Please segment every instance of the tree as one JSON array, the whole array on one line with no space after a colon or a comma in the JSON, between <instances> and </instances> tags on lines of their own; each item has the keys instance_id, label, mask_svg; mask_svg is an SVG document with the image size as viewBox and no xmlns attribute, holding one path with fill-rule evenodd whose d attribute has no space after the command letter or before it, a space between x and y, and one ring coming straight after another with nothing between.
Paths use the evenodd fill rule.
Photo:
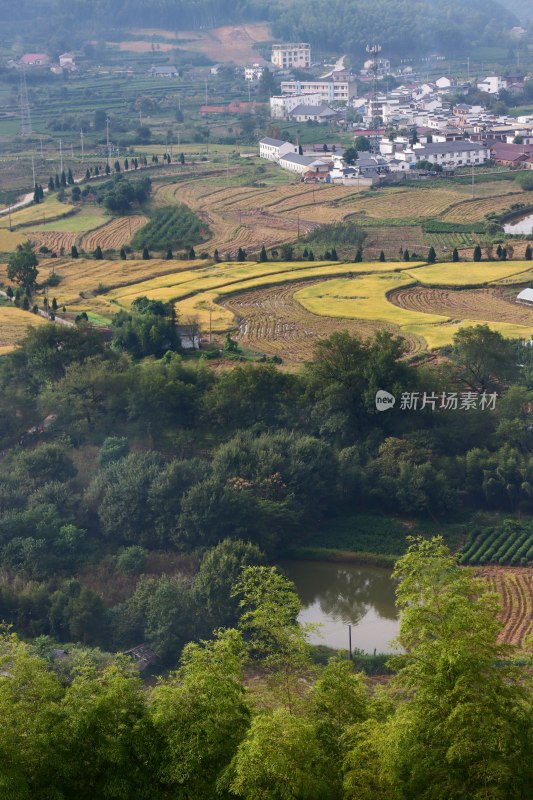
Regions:
<instances>
[{"instance_id":1,"label":"tree","mask_svg":"<svg viewBox=\"0 0 533 800\"><path fill-rule=\"evenodd\" d=\"M53 192L55 187L54 180L52 176L50 176L48 183L48 188L49 192Z\"/></svg>"},{"instance_id":2,"label":"tree","mask_svg":"<svg viewBox=\"0 0 533 800\"><path fill-rule=\"evenodd\" d=\"M206 614L205 626L207 634L218 627L231 627L237 624L239 616L239 608L237 599L232 595L232 590L244 567L254 565L261 565L265 563L265 556L256 545L237 539L225 539L216 546L206 551L201 563L194 585L194 591Z\"/></svg>"},{"instance_id":3,"label":"tree","mask_svg":"<svg viewBox=\"0 0 533 800\"><path fill-rule=\"evenodd\" d=\"M99 260L103 260L103 255L102 250L100 245L97 245L93 255L95 259Z\"/></svg>"},{"instance_id":4,"label":"tree","mask_svg":"<svg viewBox=\"0 0 533 800\"><path fill-rule=\"evenodd\" d=\"M39 272L37 268L38 261L30 241L17 245L15 252L9 257L7 267L7 276L9 280L19 284L30 296L35 286Z\"/></svg>"},{"instance_id":5,"label":"tree","mask_svg":"<svg viewBox=\"0 0 533 800\"><path fill-rule=\"evenodd\" d=\"M240 248L239 246L237 256L237 261L240 262L244 262L246 259L246 253L241 246Z\"/></svg>"},{"instance_id":6,"label":"tree","mask_svg":"<svg viewBox=\"0 0 533 800\"><path fill-rule=\"evenodd\" d=\"M178 159L180 164L183 165L185 164L185 157L183 152L181 152Z\"/></svg>"},{"instance_id":7,"label":"tree","mask_svg":"<svg viewBox=\"0 0 533 800\"><path fill-rule=\"evenodd\" d=\"M173 259L173 255L172 248L169 247L167 250L165 258L167 260L171 260Z\"/></svg>"},{"instance_id":8,"label":"tree","mask_svg":"<svg viewBox=\"0 0 533 800\"><path fill-rule=\"evenodd\" d=\"M268 256L266 250L265 245L263 244L260 251L259 258L259 262L267 262L268 260Z\"/></svg>"},{"instance_id":9,"label":"tree","mask_svg":"<svg viewBox=\"0 0 533 800\"><path fill-rule=\"evenodd\" d=\"M380 766L392 777L399 797L431 797L437 800L465 797L523 798L527 796L532 774L526 753L531 746L532 725L525 689L518 669L505 663L510 650L496 641L502 626L498 619L498 604L481 581L459 566L440 538L412 541L408 551L397 563L395 575L399 580L397 603L401 611L399 642L406 655L392 660L399 670L395 683L408 699L398 705L389 723L385 723L385 748Z\"/></svg>"},{"instance_id":10,"label":"tree","mask_svg":"<svg viewBox=\"0 0 533 800\"><path fill-rule=\"evenodd\" d=\"M63 170L61 173L60 179L60 183L61 187L66 188L67 184L67 179L65 171Z\"/></svg>"},{"instance_id":11,"label":"tree","mask_svg":"<svg viewBox=\"0 0 533 800\"><path fill-rule=\"evenodd\" d=\"M61 737L56 738L60 795L87 800L97 797L135 797L146 800L159 794L153 794L159 762L158 742L146 703L143 685L135 670L124 664L108 666L101 672L86 663L77 673L65 694L61 707L62 718Z\"/></svg>"},{"instance_id":12,"label":"tree","mask_svg":"<svg viewBox=\"0 0 533 800\"><path fill-rule=\"evenodd\" d=\"M357 263L361 263L363 259L363 252L361 247L358 247L356 251L354 258L354 262Z\"/></svg>"},{"instance_id":13,"label":"tree","mask_svg":"<svg viewBox=\"0 0 533 800\"><path fill-rule=\"evenodd\" d=\"M40 196L39 189L37 185L36 184L34 188L33 201L34 203L39 204L40 202Z\"/></svg>"},{"instance_id":14,"label":"tree","mask_svg":"<svg viewBox=\"0 0 533 800\"><path fill-rule=\"evenodd\" d=\"M151 712L154 726L164 744L161 756L160 779L170 790L172 796L207 800L217 795L217 783L229 765L250 724L250 711L242 681L243 644L240 635L233 629L219 634L214 640L200 644L187 644L182 655L182 667L167 680L160 682L153 691Z\"/></svg>"},{"instance_id":15,"label":"tree","mask_svg":"<svg viewBox=\"0 0 533 800\"><path fill-rule=\"evenodd\" d=\"M451 357L458 369L458 376L461 381L475 391L494 391L506 382L511 381L516 377L518 370L514 353L512 342L504 338L500 332L491 330L488 325L483 324L460 329L454 336Z\"/></svg>"},{"instance_id":16,"label":"tree","mask_svg":"<svg viewBox=\"0 0 533 800\"><path fill-rule=\"evenodd\" d=\"M74 185L74 179L73 175L72 170L71 168L68 169L67 180L67 184L70 185Z\"/></svg>"},{"instance_id":17,"label":"tree","mask_svg":"<svg viewBox=\"0 0 533 800\"><path fill-rule=\"evenodd\" d=\"M123 246L120 250L120 256L121 260L126 260L127 258L126 252Z\"/></svg>"},{"instance_id":18,"label":"tree","mask_svg":"<svg viewBox=\"0 0 533 800\"><path fill-rule=\"evenodd\" d=\"M61 185L60 182L60 180L58 174L56 173L54 182L54 186L55 190L59 190Z\"/></svg>"},{"instance_id":19,"label":"tree","mask_svg":"<svg viewBox=\"0 0 533 800\"><path fill-rule=\"evenodd\" d=\"M507 259L508 252L506 247L503 247L501 251L501 260L504 261Z\"/></svg>"},{"instance_id":20,"label":"tree","mask_svg":"<svg viewBox=\"0 0 533 800\"><path fill-rule=\"evenodd\" d=\"M111 173L111 168L109 164L110 163L106 163L105 172L106 175L110 175Z\"/></svg>"},{"instance_id":21,"label":"tree","mask_svg":"<svg viewBox=\"0 0 533 800\"><path fill-rule=\"evenodd\" d=\"M72 245L71 250L71 258L76 259L80 256L79 255L78 250L76 245Z\"/></svg>"},{"instance_id":22,"label":"tree","mask_svg":"<svg viewBox=\"0 0 533 800\"><path fill-rule=\"evenodd\" d=\"M365 136L357 136L354 141L354 147L356 151L367 152L371 151L371 143L369 138Z\"/></svg>"},{"instance_id":23,"label":"tree","mask_svg":"<svg viewBox=\"0 0 533 800\"><path fill-rule=\"evenodd\" d=\"M480 262L482 257L482 253L481 248L479 244L477 244L474 249L473 256L474 263L475 262Z\"/></svg>"},{"instance_id":24,"label":"tree","mask_svg":"<svg viewBox=\"0 0 533 800\"><path fill-rule=\"evenodd\" d=\"M379 261L381 262L385 262L385 255L383 250L381 250L379 256Z\"/></svg>"},{"instance_id":25,"label":"tree","mask_svg":"<svg viewBox=\"0 0 533 800\"><path fill-rule=\"evenodd\" d=\"M332 248L331 253L331 260L333 261L337 261L338 259L338 257L337 252L335 248Z\"/></svg>"},{"instance_id":26,"label":"tree","mask_svg":"<svg viewBox=\"0 0 533 800\"><path fill-rule=\"evenodd\" d=\"M320 747L314 726L308 719L293 715L284 708L275 708L272 712L259 714L253 720L246 738L239 747L223 785L227 783L232 795L250 800L305 800L335 800L339 795L335 794L336 782L331 780L326 761Z\"/></svg>"},{"instance_id":27,"label":"tree","mask_svg":"<svg viewBox=\"0 0 533 800\"><path fill-rule=\"evenodd\" d=\"M532 260L532 253L533 253L531 245L528 243L525 250L525 260Z\"/></svg>"},{"instance_id":28,"label":"tree","mask_svg":"<svg viewBox=\"0 0 533 800\"><path fill-rule=\"evenodd\" d=\"M213 254L213 256L215 263L220 263L221 259L220 258L218 249L215 248L215 250Z\"/></svg>"},{"instance_id":29,"label":"tree","mask_svg":"<svg viewBox=\"0 0 533 800\"><path fill-rule=\"evenodd\" d=\"M434 264L436 261L436 254L435 250L433 246L432 245L429 249L427 258L427 262L430 264Z\"/></svg>"},{"instance_id":30,"label":"tree","mask_svg":"<svg viewBox=\"0 0 533 800\"><path fill-rule=\"evenodd\" d=\"M409 251L406 248L403 252L403 261L408 262L410 259Z\"/></svg>"},{"instance_id":31,"label":"tree","mask_svg":"<svg viewBox=\"0 0 533 800\"><path fill-rule=\"evenodd\" d=\"M85 180L88 181L89 181L91 177L91 173L89 169L89 168L86 169Z\"/></svg>"},{"instance_id":32,"label":"tree","mask_svg":"<svg viewBox=\"0 0 533 800\"><path fill-rule=\"evenodd\" d=\"M455 262L459 262L460 260L459 253L457 247L455 247L453 248L452 257L452 261Z\"/></svg>"},{"instance_id":33,"label":"tree","mask_svg":"<svg viewBox=\"0 0 533 800\"><path fill-rule=\"evenodd\" d=\"M354 147L347 147L343 154L343 159L346 164L353 165L357 162L358 156L357 149Z\"/></svg>"},{"instance_id":34,"label":"tree","mask_svg":"<svg viewBox=\"0 0 533 800\"><path fill-rule=\"evenodd\" d=\"M149 260L150 258L150 254L148 249L146 246L143 248L142 255L143 260Z\"/></svg>"},{"instance_id":35,"label":"tree","mask_svg":"<svg viewBox=\"0 0 533 800\"><path fill-rule=\"evenodd\" d=\"M501 244L498 244L497 248L496 249L496 254L501 261L503 250Z\"/></svg>"},{"instance_id":36,"label":"tree","mask_svg":"<svg viewBox=\"0 0 533 800\"><path fill-rule=\"evenodd\" d=\"M119 161L117 159L114 164L114 170L117 174L121 172L121 166Z\"/></svg>"},{"instance_id":37,"label":"tree","mask_svg":"<svg viewBox=\"0 0 533 800\"><path fill-rule=\"evenodd\" d=\"M124 168L127 172L129 169L129 163L128 158L125 158L124 163Z\"/></svg>"},{"instance_id":38,"label":"tree","mask_svg":"<svg viewBox=\"0 0 533 800\"><path fill-rule=\"evenodd\" d=\"M196 254L194 249L195 248L191 246L188 253L188 257L190 260L194 260L196 258Z\"/></svg>"}]
</instances>

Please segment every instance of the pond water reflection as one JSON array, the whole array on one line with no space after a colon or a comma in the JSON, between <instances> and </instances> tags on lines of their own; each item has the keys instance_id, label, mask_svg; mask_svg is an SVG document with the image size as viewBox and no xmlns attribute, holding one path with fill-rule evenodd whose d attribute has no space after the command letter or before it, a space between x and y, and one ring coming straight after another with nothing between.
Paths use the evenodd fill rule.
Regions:
<instances>
[{"instance_id":1,"label":"pond water reflection","mask_svg":"<svg viewBox=\"0 0 533 800\"><path fill-rule=\"evenodd\" d=\"M320 624L319 632L310 634L309 639L313 644L323 644L336 649L348 649L348 625L352 624L352 646L366 652L393 652L390 642L397 634L399 626L398 612L395 606L395 586L390 569L380 567L342 563L294 560L283 562L281 566L289 578L295 583L303 608L299 618L302 623Z\"/></svg>"}]
</instances>

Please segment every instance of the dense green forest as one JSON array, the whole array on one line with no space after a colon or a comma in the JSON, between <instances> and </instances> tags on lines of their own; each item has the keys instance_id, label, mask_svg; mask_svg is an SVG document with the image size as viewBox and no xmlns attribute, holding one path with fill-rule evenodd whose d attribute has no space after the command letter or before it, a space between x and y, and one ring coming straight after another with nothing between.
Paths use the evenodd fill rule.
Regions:
<instances>
[{"instance_id":1,"label":"dense green forest","mask_svg":"<svg viewBox=\"0 0 533 800\"><path fill-rule=\"evenodd\" d=\"M108 27L163 27L180 30L255 20L272 20L274 36L285 39L309 41L321 50L344 51L360 55L369 42L379 40L387 53L406 56L422 52L455 53L473 44L500 45L503 35L519 20L495 0L472 0L467 4L454 0L339 0L333 3L320 0L265 3L261 0L242 0L236 3L225 0L202 0L192 3L181 0L127 0L33 0L23 0L10 10L10 19L5 21L11 29L23 22L31 20L32 27L53 35L53 42L66 35L77 42L82 35L101 36L102 19Z\"/></svg>"},{"instance_id":2,"label":"dense green forest","mask_svg":"<svg viewBox=\"0 0 533 800\"><path fill-rule=\"evenodd\" d=\"M512 649L496 643L499 629L494 598L469 572L459 568L441 540L415 541L396 567L398 605L402 613L399 640L404 652L390 659L396 673L387 687L375 687L354 671L352 661L337 656L320 669L313 665L303 629L296 621L300 605L292 584L273 567L247 566L232 585L237 611L235 627L217 631L212 639L185 647L179 670L145 688L126 660L98 666L83 658L66 666L61 653L53 655L42 640L31 646L6 633L0 637L0 788L5 800L81 800L133 798L196 800L233 797L259 800L528 800L532 783L533 722L531 684L512 660Z\"/></svg>"},{"instance_id":3,"label":"dense green forest","mask_svg":"<svg viewBox=\"0 0 533 800\"><path fill-rule=\"evenodd\" d=\"M531 349L508 341L484 326L461 330L442 367L406 362L403 341L383 331L366 343L341 331L318 343L314 359L298 374L270 363L241 363L232 346L228 355L238 362L213 370L208 353L199 358L182 357L172 305L139 297L128 311L120 311L114 318L111 343L82 322L75 329L48 324L30 331L19 349L3 359L0 369L0 563L0 617L24 637L46 636L116 651L147 641L163 664L174 664L183 645L235 620L236 609L229 593L242 564L262 564L306 544L330 546L337 520L355 512L401 515L433 524L469 520L475 510L498 515L490 530L502 534L505 515L524 517L509 528L509 539L521 538L516 550L519 565L531 561L529 514L533 511L533 434L529 419L533 380ZM375 394L384 388L398 397L395 408L384 413L376 411ZM399 554L384 526L375 552ZM443 408L442 397L456 393L456 407ZM406 406L400 397L418 397L418 408ZM490 395L499 399L491 407L479 399ZM366 549L358 542L356 525L351 549Z\"/></svg>"}]
</instances>

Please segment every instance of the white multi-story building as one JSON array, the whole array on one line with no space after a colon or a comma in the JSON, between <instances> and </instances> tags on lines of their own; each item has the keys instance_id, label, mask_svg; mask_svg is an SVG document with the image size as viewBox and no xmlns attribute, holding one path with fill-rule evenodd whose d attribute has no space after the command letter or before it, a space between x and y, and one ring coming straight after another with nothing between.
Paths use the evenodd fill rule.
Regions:
<instances>
[{"instance_id":1,"label":"white multi-story building","mask_svg":"<svg viewBox=\"0 0 533 800\"><path fill-rule=\"evenodd\" d=\"M272 119L287 119L289 114L299 105L304 104L308 106L319 106L323 105L323 100L321 94L310 94L297 93L293 94L287 94L272 96L270 99L270 111Z\"/></svg>"},{"instance_id":2,"label":"white multi-story building","mask_svg":"<svg viewBox=\"0 0 533 800\"><path fill-rule=\"evenodd\" d=\"M481 82L477 84L478 90L490 94L497 94L503 89L507 89L507 80L500 76L488 76Z\"/></svg>"},{"instance_id":3,"label":"white multi-story building","mask_svg":"<svg viewBox=\"0 0 533 800\"><path fill-rule=\"evenodd\" d=\"M244 70L244 77L246 81L256 81L260 79L264 71L264 67L257 63L255 63L250 66L246 66Z\"/></svg>"},{"instance_id":4,"label":"white multi-story building","mask_svg":"<svg viewBox=\"0 0 533 800\"><path fill-rule=\"evenodd\" d=\"M402 152L397 153L396 157L400 160L405 160L412 164L420 161L428 161L439 165L446 169L452 169L462 166L480 165L490 160L490 149L485 143L460 140L425 144L416 144Z\"/></svg>"},{"instance_id":5,"label":"white multi-story building","mask_svg":"<svg viewBox=\"0 0 533 800\"><path fill-rule=\"evenodd\" d=\"M287 94L315 94L320 96L320 102L327 104L332 103L348 103L350 99L356 95L356 87L354 81L342 80L338 80L332 77L316 79L307 81L291 80L281 82L281 92Z\"/></svg>"},{"instance_id":6,"label":"white multi-story building","mask_svg":"<svg viewBox=\"0 0 533 800\"><path fill-rule=\"evenodd\" d=\"M269 160L278 162L284 156L290 154L298 154L299 150L298 146L288 142L268 137L266 137L259 141L259 153L260 157Z\"/></svg>"},{"instance_id":7,"label":"white multi-story building","mask_svg":"<svg viewBox=\"0 0 533 800\"><path fill-rule=\"evenodd\" d=\"M271 60L274 65L281 69L302 68L309 68L311 64L311 47L309 43L287 43L283 44L276 44L272 45L272 51Z\"/></svg>"}]
</instances>

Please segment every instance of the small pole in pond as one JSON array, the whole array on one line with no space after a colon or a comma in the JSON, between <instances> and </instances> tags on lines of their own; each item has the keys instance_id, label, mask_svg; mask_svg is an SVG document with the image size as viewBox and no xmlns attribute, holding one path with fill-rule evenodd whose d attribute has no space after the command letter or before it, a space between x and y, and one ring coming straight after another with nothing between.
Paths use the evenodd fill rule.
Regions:
<instances>
[{"instance_id":1,"label":"small pole in pond","mask_svg":"<svg viewBox=\"0 0 533 800\"><path fill-rule=\"evenodd\" d=\"M351 659L353 658L352 649L352 626L348 624L349 632L349 658Z\"/></svg>"}]
</instances>

